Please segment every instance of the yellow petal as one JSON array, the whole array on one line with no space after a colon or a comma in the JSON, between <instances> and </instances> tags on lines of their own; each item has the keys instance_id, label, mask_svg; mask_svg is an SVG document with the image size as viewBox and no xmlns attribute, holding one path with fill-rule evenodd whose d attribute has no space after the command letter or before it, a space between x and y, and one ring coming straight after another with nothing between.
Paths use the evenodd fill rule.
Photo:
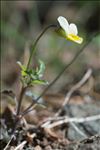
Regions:
<instances>
[{"instance_id":1,"label":"yellow petal","mask_svg":"<svg viewBox=\"0 0 100 150\"><path fill-rule=\"evenodd\" d=\"M81 44L83 42L83 38L80 37L76 35L72 34L68 34L66 38L69 40L73 41L79 44Z\"/></svg>"}]
</instances>

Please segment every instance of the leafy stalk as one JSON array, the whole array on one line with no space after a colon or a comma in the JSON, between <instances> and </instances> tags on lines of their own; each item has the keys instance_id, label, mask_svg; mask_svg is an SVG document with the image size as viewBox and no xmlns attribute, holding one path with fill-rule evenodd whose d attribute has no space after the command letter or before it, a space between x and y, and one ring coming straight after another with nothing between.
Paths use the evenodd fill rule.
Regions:
<instances>
[{"instance_id":1,"label":"leafy stalk","mask_svg":"<svg viewBox=\"0 0 100 150\"><path fill-rule=\"evenodd\" d=\"M26 88L28 88L29 85L28 84L25 86L22 85L21 91L18 99L18 104L16 114L15 126L14 127L12 130L12 134L14 134L16 127L20 119L20 111L23 98L24 94L25 94ZM46 27L38 37L34 43L32 47L29 59L26 69L27 72L29 69L30 64L32 59L33 54L35 51L36 46L38 42L42 36L49 28L54 27L58 27L55 25L50 25ZM40 62L40 70L39 70L41 74L43 69L43 66L44 68L43 63ZM25 70L25 66L22 66L20 62L18 62L21 67L22 71Z\"/></svg>"}]
</instances>

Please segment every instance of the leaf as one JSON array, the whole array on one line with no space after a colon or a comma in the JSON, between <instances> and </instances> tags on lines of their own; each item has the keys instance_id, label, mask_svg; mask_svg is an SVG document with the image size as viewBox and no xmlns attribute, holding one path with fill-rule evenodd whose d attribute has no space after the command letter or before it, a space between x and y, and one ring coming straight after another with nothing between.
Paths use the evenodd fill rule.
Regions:
<instances>
[{"instance_id":1,"label":"leaf","mask_svg":"<svg viewBox=\"0 0 100 150\"><path fill-rule=\"evenodd\" d=\"M22 65L20 61L17 62L21 69L21 77L22 75L21 79L22 83L26 85L26 86L30 85L39 84L44 84L44 85L48 84L48 82L44 80L39 79L43 76L43 74L45 69L45 65L43 61L39 60L39 67L38 67L34 69L27 69L27 67L23 65Z\"/></svg>"},{"instance_id":2,"label":"leaf","mask_svg":"<svg viewBox=\"0 0 100 150\"><path fill-rule=\"evenodd\" d=\"M27 74L26 72L22 70L21 73L23 77L28 75Z\"/></svg>"},{"instance_id":3,"label":"leaf","mask_svg":"<svg viewBox=\"0 0 100 150\"><path fill-rule=\"evenodd\" d=\"M21 74L23 77L27 76L28 73L26 72L27 70L26 66L22 65L20 61L17 61L17 64L20 66L21 70Z\"/></svg>"},{"instance_id":4,"label":"leaf","mask_svg":"<svg viewBox=\"0 0 100 150\"><path fill-rule=\"evenodd\" d=\"M37 75L31 74L30 73L30 78L31 76L32 80L36 80L37 79Z\"/></svg>"},{"instance_id":5,"label":"leaf","mask_svg":"<svg viewBox=\"0 0 100 150\"><path fill-rule=\"evenodd\" d=\"M26 71L26 66L22 65L23 64L19 61L17 61L17 63L20 67L22 70Z\"/></svg>"},{"instance_id":6,"label":"leaf","mask_svg":"<svg viewBox=\"0 0 100 150\"><path fill-rule=\"evenodd\" d=\"M40 63L39 70L37 67L38 72L37 73L39 76L39 78L42 77L45 69L45 65L43 61L39 60L39 65Z\"/></svg>"},{"instance_id":7,"label":"leaf","mask_svg":"<svg viewBox=\"0 0 100 150\"><path fill-rule=\"evenodd\" d=\"M44 80L33 80L32 82L35 84L44 84L44 85L48 84L48 82Z\"/></svg>"}]
</instances>

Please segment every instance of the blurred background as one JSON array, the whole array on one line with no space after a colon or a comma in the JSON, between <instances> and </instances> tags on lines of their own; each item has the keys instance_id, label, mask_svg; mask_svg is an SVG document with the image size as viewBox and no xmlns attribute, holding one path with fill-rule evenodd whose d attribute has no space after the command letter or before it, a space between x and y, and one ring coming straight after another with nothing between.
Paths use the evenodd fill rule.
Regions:
<instances>
[{"instance_id":1,"label":"blurred background","mask_svg":"<svg viewBox=\"0 0 100 150\"><path fill-rule=\"evenodd\" d=\"M81 46L73 42L65 40L57 35L52 28L47 31L42 37L38 43L36 48L37 50L33 58L33 66L38 64L38 60L40 59L45 62L46 68L45 73L43 78L51 82L58 74L62 70L65 65L69 63L78 51L85 43L92 34L96 32L100 33L100 2L98 1L58 1L55 0L51 1L1 1L1 70L2 68L1 76L2 90L7 89L13 89L17 94L19 91L19 84L20 69L16 62L20 61L24 64L26 64L29 57L29 53L31 45L47 25L53 24L57 24L57 17L62 16L66 17L70 23L74 23L78 26L79 34L84 40ZM80 80L87 69L87 68L91 67L93 70L93 80L94 82L93 87L97 92L100 91L100 35L93 39L85 49L84 51L66 72L62 76L57 82L50 90L53 92L57 92L62 91L62 92L70 86ZM38 87L39 92L43 90L44 86Z\"/></svg>"}]
</instances>

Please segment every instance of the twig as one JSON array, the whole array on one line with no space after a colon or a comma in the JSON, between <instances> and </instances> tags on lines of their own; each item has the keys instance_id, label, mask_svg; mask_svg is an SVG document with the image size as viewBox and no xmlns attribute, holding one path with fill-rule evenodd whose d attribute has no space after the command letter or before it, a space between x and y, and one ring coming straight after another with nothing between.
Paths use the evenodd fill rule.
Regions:
<instances>
[{"instance_id":1,"label":"twig","mask_svg":"<svg viewBox=\"0 0 100 150\"><path fill-rule=\"evenodd\" d=\"M72 87L70 91L68 92L62 105L62 106L55 115L55 117L59 116L64 106L69 102L70 98L74 91L75 91L79 88L88 80L92 73L92 71L93 70L89 69L88 70L84 76L76 85ZM80 130L78 128L73 122L70 122L70 123L77 132L83 136L86 137L86 135ZM48 121L47 123L49 126L50 122L50 121Z\"/></svg>"},{"instance_id":2,"label":"twig","mask_svg":"<svg viewBox=\"0 0 100 150\"><path fill-rule=\"evenodd\" d=\"M41 127L43 127L44 129L44 127L48 128L52 128L60 125L66 123L71 122L80 123L92 121L99 120L100 118L100 114L96 115L87 117L77 118L71 118L64 116L66 117L62 117L62 120L59 120L50 124L47 124L47 122L41 125Z\"/></svg>"},{"instance_id":3,"label":"twig","mask_svg":"<svg viewBox=\"0 0 100 150\"><path fill-rule=\"evenodd\" d=\"M63 108L67 103L68 105L68 103L70 100L71 95L75 92L73 91L76 91L78 89L88 80L92 73L92 71L93 70L89 69L88 70L84 76L76 85L72 87L70 91L68 92L62 105L62 106L55 115L55 116L59 116L59 115L61 112ZM78 128L75 124L71 122L72 123L70 123L77 132L83 136L86 137L86 135L80 130Z\"/></svg>"},{"instance_id":4,"label":"twig","mask_svg":"<svg viewBox=\"0 0 100 150\"><path fill-rule=\"evenodd\" d=\"M67 94L63 103L62 106L55 115L55 116L59 116L59 115L61 112L63 108L67 103L68 105L68 103L70 100L72 94L78 89L88 80L92 73L92 69L88 69L88 70L81 80L75 85L73 86Z\"/></svg>"},{"instance_id":5,"label":"twig","mask_svg":"<svg viewBox=\"0 0 100 150\"><path fill-rule=\"evenodd\" d=\"M85 138L88 136L80 130L75 123L71 122L70 123L75 130L82 136Z\"/></svg>"},{"instance_id":6,"label":"twig","mask_svg":"<svg viewBox=\"0 0 100 150\"><path fill-rule=\"evenodd\" d=\"M24 146L27 142L28 141L24 141L16 147L15 150L22 150Z\"/></svg>"},{"instance_id":7,"label":"twig","mask_svg":"<svg viewBox=\"0 0 100 150\"><path fill-rule=\"evenodd\" d=\"M7 150L11 142L14 137L14 135L12 135L11 138L5 147L4 150Z\"/></svg>"}]
</instances>

